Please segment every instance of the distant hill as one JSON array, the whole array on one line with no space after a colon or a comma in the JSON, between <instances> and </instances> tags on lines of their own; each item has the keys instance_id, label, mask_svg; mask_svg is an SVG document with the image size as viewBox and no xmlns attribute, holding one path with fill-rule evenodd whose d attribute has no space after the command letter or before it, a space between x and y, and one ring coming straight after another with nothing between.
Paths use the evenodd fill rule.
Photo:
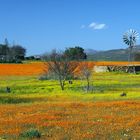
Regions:
<instances>
[{"instance_id":1,"label":"distant hill","mask_svg":"<svg viewBox=\"0 0 140 140\"><path fill-rule=\"evenodd\" d=\"M86 49L85 52L86 54L90 55L98 53L99 51L92 49Z\"/></svg>"},{"instance_id":2,"label":"distant hill","mask_svg":"<svg viewBox=\"0 0 140 140\"><path fill-rule=\"evenodd\" d=\"M104 51L98 51L90 49L88 49L84 51L88 54L87 55L88 60L103 61L127 61L128 59L128 53L129 55L128 51L129 53L128 49L116 49ZM138 45L134 48L134 52L140 52L140 45Z\"/></svg>"}]
</instances>

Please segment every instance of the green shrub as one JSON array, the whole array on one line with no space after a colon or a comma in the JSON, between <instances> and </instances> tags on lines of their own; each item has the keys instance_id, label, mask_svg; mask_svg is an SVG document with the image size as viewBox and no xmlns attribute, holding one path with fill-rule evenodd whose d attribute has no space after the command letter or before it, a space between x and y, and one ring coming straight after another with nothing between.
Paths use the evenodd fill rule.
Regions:
<instances>
[{"instance_id":1,"label":"green shrub","mask_svg":"<svg viewBox=\"0 0 140 140\"><path fill-rule=\"evenodd\" d=\"M43 74L38 77L39 80L59 80L58 74L57 76L56 74L52 72L48 72L50 73ZM73 75L68 75L70 76L67 76L66 80L70 80L75 79Z\"/></svg>"},{"instance_id":2,"label":"green shrub","mask_svg":"<svg viewBox=\"0 0 140 140\"><path fill-rule=\"evenodd\" d=\"M31 129L29 130L28 130L20 134L20 137L27 138L40 138L41 137L41 133L36 129Z\"/></svg>"},{"instance_id":3,"label":"green shrub","mask_svg":"<svg viewBox=\"0 0 140 140\"><path fill-rule=\"evenodd\" d=\"M24 98L10 97L6 96L8 97L0 96L0 104L14 104L25 103L32 102L28 99Z\"/></svg>"}]
</instances>

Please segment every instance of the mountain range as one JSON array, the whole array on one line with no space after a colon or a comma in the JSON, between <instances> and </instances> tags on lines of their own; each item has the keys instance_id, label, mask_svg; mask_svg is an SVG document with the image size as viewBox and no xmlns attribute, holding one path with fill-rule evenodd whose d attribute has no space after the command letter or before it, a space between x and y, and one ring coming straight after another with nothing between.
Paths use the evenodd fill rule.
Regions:
<instances>
[{"instance_id":1,"label":"mountain range","mask_svg":"<svg viewBox=\"0 0 140 140\"><path fill-rule=\"evenodd\" d=\"M87 55L87 59L89 60L100 61L126 61L128 60L129 50L128 48L124 49L115 49L103 51L99 51L92 49L86 49L85 51ZM138 45L134 47L133 52L134 53L140 52L140 45Z\"/></svg>"}]
</instances>

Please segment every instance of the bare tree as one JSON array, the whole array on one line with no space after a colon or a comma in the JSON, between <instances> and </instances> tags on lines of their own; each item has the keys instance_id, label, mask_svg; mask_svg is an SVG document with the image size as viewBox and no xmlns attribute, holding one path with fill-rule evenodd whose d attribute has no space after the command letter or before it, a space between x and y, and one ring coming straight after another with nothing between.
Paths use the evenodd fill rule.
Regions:
<instances>
[{"instance_id":1,"label":"bare tree","mask_svg":"<svg viewBox=\"0 0 140 140\"><path fill-rule=\"evenodd\" d=\"M45 72L46 73L54 73L57 77L58 79L62 90L64 90L65 84L65 82L69 77L74 75L74 71L77 66L78 63L76 62L70 61L67 55L65 55L62 53L55 52L57 51L56 50L52 51L52 53L48 56L46 58L47 62L46 60L44 68Z\"/></svg>"},{"instance_id":2,"label":"bare tree","mask_svg":"<svg viewBox=\"0 0 140 140\"><path fill-rule=\"evenodd\" d=\"M86 87L87 93L90 89L91 79L91 77L93 73L93 66L94 68L93 63L87 62L81 62L79 68L80 66L80 72L81 78L82 76L84 80L85 79L87 84Z\"/></svg>"}]
</instances>

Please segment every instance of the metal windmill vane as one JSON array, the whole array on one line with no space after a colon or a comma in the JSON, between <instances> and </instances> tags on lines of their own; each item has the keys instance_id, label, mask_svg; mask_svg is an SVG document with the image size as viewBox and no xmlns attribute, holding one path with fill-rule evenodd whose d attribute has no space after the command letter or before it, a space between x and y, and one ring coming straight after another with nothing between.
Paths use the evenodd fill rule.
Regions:
<instances>
[{"instance_id":1,"label":"metal windmill vane","mask_svg":"<svg viewBox=\"0 0 140 140\"><path fill-rule=\"evenodd\" d=\"M130 29L130 30L126 32L123 36L123 40L125 44L126 44L130 47L134 47L136 43L136 42L139 38L139 34L136 30Z\"/></svg>"},{"instance_id":2,"label":"metal windmill vane","mask_svg":"<svg viewBox=\"0 0 140 140\"><path fill-rule=\"evenodd\" d=\"M132 51L136 44L136 42L139 38L139 34L136 30L130 29L130 30L126 32L123 36L123 39L124 43L128 45L129 47L129 56L128 60L131 61L132 57L131 59L132 55Z\"/></svg>"}]
</instances>

